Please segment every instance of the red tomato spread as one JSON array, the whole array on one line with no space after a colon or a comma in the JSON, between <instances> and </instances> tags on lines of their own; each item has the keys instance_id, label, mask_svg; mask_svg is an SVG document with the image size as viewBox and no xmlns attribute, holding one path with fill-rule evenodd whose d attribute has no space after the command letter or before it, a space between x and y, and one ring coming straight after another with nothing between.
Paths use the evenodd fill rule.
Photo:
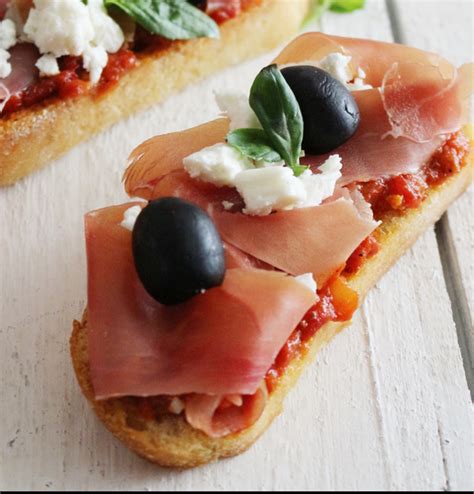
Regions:
<instances>
[{"instance_id":1,"label":"red tomato spread","mask_svg":"<svg viewBox=\"0 0 474 494\"><path fill-rule=\"evenodd\" d=\"M459 171L466 162L466 157L470 149L470 144L462 131L450 135L443 145L436 151L428 163L416 174L404 174L387 178L383 178L365 183L361 187L361 191L366 199L372 206L374 217L378 219L387 211L401 211L419 206L426 197L429 186L438 185L451 176Z\"/></svg>"},{"instance_id":2,"label":"red tomato spread","mask_svg":"<svg viewBox=\"0 0 474 494\"><path fill-rule=\"evenodd\" d=\"M374 256L380 250L380 246L375 237L371 234L361 243L351 255L347 261L344 270L344 274L353 274L357 272L366 260Z\"/></svg>"},{"instance_id":3,"label":"red tomato spread","mask_svg":"<svg viewBox=\"0 0 474 494\"><path fill-rule=\"evenodd\" d=\"M90 90L87 72L83 69L81 58L73 56L65 56L60 59L59 63L61 71L58 75L38 79L35 83L31 85L19 94L11 96L4 108L2 115L8 115L19 110L33 106L51 98L67 99L76 97L86 93ZM100 80L97 89L99 93L115 85L123 74L136 64L136 56L129 50L123 49L116 53L109 55L107 66L104 69Z\"/></svg>"},{"instance_id":4,"label":"red tomato spread","mask_svg":"<svg viewBox=\"0 0 474 494\"><path fill-rule=\"evenodd\" d=\"M299 356L308 349L308 342L325 323L332 321L338 322L350 320L358 305L358 294L348 286L343 277L337 275L325 285L322 289L318 290L319 301L310 309L297 327L293 332L277 356L274 363L267 373L265 378L268 389L270 393L275 387L279 378L293 359Z\"/></svg>"}]
</instances>

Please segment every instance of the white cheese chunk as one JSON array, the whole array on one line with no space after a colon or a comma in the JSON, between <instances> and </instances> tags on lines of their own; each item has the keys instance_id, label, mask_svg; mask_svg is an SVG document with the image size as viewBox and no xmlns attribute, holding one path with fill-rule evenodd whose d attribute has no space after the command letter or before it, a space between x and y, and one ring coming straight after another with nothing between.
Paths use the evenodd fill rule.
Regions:
<instances>
[{"instance_id":1,"label":"white cheese chunk","mask_svg":"<svg viewBox=\"0 0 474 494\"><path fill-rule=\"evenodd\" d=\"M314 293L316 293L317 289L317 285L316 281L315 281L312 273L306 273L302 275L300 275L295 277L295 281L296 280Z\"/></svg>"},{"instance_id":2,"label":"white cheese chunk","mask_svg":"<svg viewBox=\"0 0 474 494\"><path fill-rule=\"evenodd\" d=\"M295 176L290 168L281 166L276 166L247 170L240 173L235 177L235 185L238 191L243 198L245 203L244 213L251 215L264 215L268 214L273 210L292 209L305 200L306 196L305 188L302 182Z\"/></svg>"},{"instance_id":3,"label":"white cheese chunk","mask_svg":"<svg viewBox=\"0 0 474 494\"><path fill-rule=\"evenodd\" d=\"M108 53L116 53L124 43L124 35L120 27L107 13L102 0L88 0L87 5L80 0L35 0L34 6L30 11L23 29L25 38L36 45L41 53L58 57L65 55L82 56L84 67L90 74L90 80L93 85L97 83L108 60ZM52 72L52 66L49 60L45 73Z\"/></svg>"},{"instance_id":4,"label":"white cheese chunk","mask_svg":"<svg viewBox=\"0 0 474 494\"><path fill-rule=\"evenodd\" d=\"M41 76L52 76L56 75L60 73L59 65L55 56L51 54L47 54L40 57L36 62L36 66L39 70Z\"/></svg>"},{"instance_id":5,"label":"white cheese chunk","mask_svg":"<svg viewBox=\"0 0 474 494\"><path fill-rule=\"evenodd\" d=\"M122 227L127 229L128 230L133 231L133 230L136 220L142 209L140 206L136 205L129 208L125 211L123 216L123 220L120 224Z\"/></svg>"},{"instance_id":6,"label":"white cheese chunk","mask_svg":"<svg viewBox=\"0 0 474 494\"><path fill-rule=\"evenodd\" d=\"M16 40L17 36L15 23L11 19L6 19L0 22L0 49L7 50L14 46L16 44Z\"/></svg>"},{"instance_id":7,"label":"white cheese chunk","mask_svg":"<svg viewBox=\"0 0 474 494\"><path fill-rule=\"evenodd\" d=\"M58 57L64 55L81 55L94 38L94 29L87 6L80 0L35 0L34 6L31 10L24 28L24 32L39 49L41 53L50 53Z\"/></svg>"},{"instance_id":8,"label":"white cheese chunk","mask_svg":"<svg viewBox=\"0 0 474 494\"><path fill-rule=\"evenodd\" d=\"M265 215L273 211L315 206L319 205L325 199L333 195L336 183L341 176L342 161L339 155L331 155L319 169L321 173L313 174L310 170L306 170L301 176L295 177L291 169L283 166L266 167L242 172L236 176L234 182L237 189L243 198L245 203L244 213L252 215Z\"/></svg>"},{"instance_id":9,"label":"white cheese chunk","mask_svg":"<svg viewBox=\"0 0 474 494\"><path fill-rule=\"evenodd\" d=\"M331 155L319 169L320 173L313 174L311 170L307 170L297 178L291 168L278 164L256 168L250 160L242 155L239 151L227 144L221 143L201 150L183 159L184 167L191 177L212 183L218 186L226 186L235 187L242 197L245 204L244 213L251 215L266 215L274 211L305 207L317 206L325 199L333 195L336 183L341 176L342 161L339 155ZM225 210L232 210L233 204L227 201L221 202Z\"/></svg>"},{"instance_id":10,"label":"white cheese chunk","mask_svg":"<svg viewBox=\"0 0 474 494\"><path fill-rule=\"evenodd\" d=\"M242 93L219 92L215 94L216 101L220 109L230 120L230 130L233 130L241 128L262 128L257 117L249 105L248 96Z\"/></svg>"},{"instance_id":11,"label":"white cheese chunk","mask_svg":"<svg viewBox=\"0 0 474 494\"><path fill-rule=\"evenodd\" d=\"M253 168L252 162L233 147L224 143L220 143L203 149L184 158L183 163L184 167L192 178L197 178L204 181L210 182L218 186L233 186L236 175L245 170Z\"/></svg>"},{"instance_id":12,"label":"white cheese chunk","mask_svg":"<svg viewBox=\"0 0 474 494\"><path fill-rule=\"evenodd\" d=\"M0 79L2 79L7 77L11 74L12 68L10 63L9 62L10 57L10 53L6 50L0 48Z\"/></svg>"},{"instance_id":13,"label":"white cheese chunk","mask_svg":"<svg viewBox=\"0 0 474 494\"><path fill-rule=\"evenodd\" d=\"M103 0L88 0L87 4L91 21L94 29L94 36L92 42L94 46L102 47L106 52L113 53L117 52L121 47L125 40L124 34L121 28L107 13Z\"/></svg>"},{"instance_id":14,"label":"white cheese chunk","mask_svg":"<svg viewBox=\"0 0 474 494\"><path fill-rule=\"evenodd\" d=\"M177 397L173 397L170 403L168 408L169 412L178 415L184 411L185 407L184 401Z\"/></svg>"},{"instance_id":15,"label":"white cheese chunk","mask_svg":"<svg viewBox=\"0 0 474 494\"><path fill-rule=\"evenodd\" d=\"M83 53L83 64L85 69L89 72L90 76L90 80L92 84L96 84L100 79L102 72L104 68L107 64L108 59L108 55L106 51L103 47L99 46L89 46Z\"/></svg>"},{"instance_id":16,"label":"white cheese chunk","mask_svg":"<svg viewBox=\"0 0 474 494\"><path fill-rule=\"evenodd\" d=\"M304 207L317 206L325 199L333 195L336 183L341 176L342 163L339 155L331 155L319 168L320 174L314 174L309 170L305 171L299 178L303 183L306 193L306 198L303 205Z\"/></svg>"},{"instance_id":17,"label":"white cheese chunk","mask_svg":"<svg viewBox=\"0 0 474 494\"><path fill-rule=\"evenodd\" d=\"M374 88L369 84L365 83L366 75L362 68L358 68L356 73L351 65L352 56L344 55L338 52L334 52L329 54L320 61L316 63L312 61L300 63L303 65L312 65L318 67L327 72L333 77L346 86L349 90L354 91L369 89Z\"/></svg>"},{"instance_id":18,"label":"white cheese chunk","mask_svg":"<svg viewBox=\"0 0 474 494\"><path fill-rule=\"evenodd\" d=\"M330 74L336 79L345 85L348 81L352 80L353 76L350 66L351 57L337 52L333 53L330 53L319 62L318 66Z\"/></svg>"}]
</instances>

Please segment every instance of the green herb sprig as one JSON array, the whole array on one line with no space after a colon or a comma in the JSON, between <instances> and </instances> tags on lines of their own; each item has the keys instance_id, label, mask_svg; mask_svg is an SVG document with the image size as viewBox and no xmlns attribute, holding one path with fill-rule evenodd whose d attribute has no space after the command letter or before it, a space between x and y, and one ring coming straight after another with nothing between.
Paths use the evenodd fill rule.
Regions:
<instances>
[{"instance_id":1,"label":"green herb sprig","mask_svg":"<svg viewBox=\"0 0 474 494\"><path fill-rule=\"evenodd\" d=\"M157 34L171 40L197 38L202 37L219 38L219 29L214 20L186 0L104 0L105 7L115 6L123 11L149 32L153 34Z\"/></svg>"},{"instance_id":2,"label":"green herb sprig","mask_svg":"<svg viewBox=\"0 0 474 494\"><path fill-rule=\"evenodd\" d=\"M293 92L276 65L272 64L259 72L251 88L249 99L250 106L255 113L263 129L238 129L228 133L227 142L236 148L246 156L253 159L274 162L282 160L293 170L295 176L299 176L308 167L300 165L300 157L302 153L302 144L304 124L303 119L299 105Z\"/></svg>"},{"instance_id":3,"label":"green herb sprig","mask_svg":"<svg viewBox=\"0 0 474 494\"><path fill-rule=\"evenodd\" d=\"M312 0L310 9L302 25L306 26L320 19L324 12L328 10L341 13L349 13L355 10L363 8L366 0Z\"/></svg>"}]
</instances>

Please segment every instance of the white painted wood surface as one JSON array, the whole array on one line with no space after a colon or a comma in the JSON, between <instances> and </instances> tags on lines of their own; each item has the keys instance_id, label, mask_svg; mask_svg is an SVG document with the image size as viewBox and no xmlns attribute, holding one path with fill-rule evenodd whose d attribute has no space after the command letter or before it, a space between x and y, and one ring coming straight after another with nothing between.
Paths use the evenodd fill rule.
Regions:
<instances>
[{"instance_id":1,"label":"white painted wood surface","mask_svg":"<svg viewBox=\"0 0 474 494\"><path fill-rule=\"evenodd\" d=\"M128 151L150 135L183 128L214 117L216 109L212 94L214 89L245 89L270 55L223 72L136 117L131 118L76 149L56 163L11 188L0 191L0 381L1 385L0 456L0 489L160 490L315 489L327 490L398 489L473 489L472 411L435 234L431 229L373 290L350 329L338 336L306 373L287 400L284 412L254 447L242 456L187 472L165 471L137 458L104 430L81 396L71 368L68 347L71 320L80 316L85 303L86 285L82 216L87 210L125 200L120 180ZM473 22L471 1L401 1L400 20L409 43L440 51L458 64L472 59L472 40L462 38ZM385 1L371 0L364 11L348 16L326 15L322 28L331 33L391 40L393 34ZM464 269L473 252L472 196L462 199L449 213L463 270L463 281L472 298L472 270Z\"/></svg>"}]
</instances>

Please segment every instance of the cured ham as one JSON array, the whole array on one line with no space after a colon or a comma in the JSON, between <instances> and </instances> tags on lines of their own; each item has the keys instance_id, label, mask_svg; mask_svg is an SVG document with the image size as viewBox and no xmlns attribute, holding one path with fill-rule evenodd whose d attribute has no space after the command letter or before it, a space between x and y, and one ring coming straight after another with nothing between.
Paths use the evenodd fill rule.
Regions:
<instances>
[{"instance_id":1,"label":"cured ham","mask_svg":"<svg viewBox=\"0 0 474 494\"><path fill-rule=\"evenodd\" d=\"M428 142L435 136L458 131L465 121L465 116L466 101L472 93L474 80L472 76L474 64L463 65L459 70L454 69L451 77L444 73L440 66L408 63L394 63L386 73L381 86L381 94L384 105L391 127L389 134L395 137L406 137L418 143Z\"/></svg>"},{"instance_id":2,"label":"cured ham","mask_svg":"<svg viewBox=\"0 0 474 494\"><path fill-rule=\"evenodd\" d=\"M9 1L10 0L0 0L0 20L4 18L7 8Z\"/></svg>"},{"instance_id":3,"label":"cured ham","mask_svg":"<svg viewBox=\"0 0 474 494\"><path fill-rule=\"evenodd\" d=\"M261 385L253 395L243 396L230 397L222 398L221 396L199 395L192 395L186 399L185 410L186 419L193 427L204 432L211 437L222 437L246 428L255 423L261 415L265 406L267 399L267 391L265 385ZM223 400L227 400L230 406L222 407Z\"/></svg>"},{"instance_id":4,"label":"cured ham","mask_svg":"<svg viewBox=\"0 0 474 494\"><path fill-rule=\"evenodd\" d=\"M293 275L299 275L311 272L320 287L343 264L354 250L376 227L378 223L366 216L365 211L360 212L352 199L341 198L320 206L283 211L265 216L248 216L241 213L216 212L214 217L220 233L225 240L245 252L277 268Z\"/></svg>"},{"instance_id":5,"label":"cured ham","mask_svg":"<svg viewBox=\"0 0 474 494\"><path fill-rule=\"evenodd\" d=\"M153 300L145 291L136 274L131 251L131 233L120 225L124 212L131 204L90 212L86 217L86 231L88 262L88 314L91 375L96 397L100 399L127 395L140 396L195 393L218 395L237 394L254 394L281 347L306 312L315 303L316 295L293 278L282 273L253 269L228 269L223 285L209 290L178 306L166 307Z\"/></svg>"},{"instance_id":6,"label":"cured ham","mask_svg":"<svg viewBox=\"0 0 474 494\"><path fill-rule=\"evenodd\" d=\"M395 43L390 43L366 39L342 37L329 35L318 32L312 32L301 35L286 46L273 62L280 65L319 61L329 54L336 52L351 56L351 63L355 73L359 67L366 73L365 82L375 87L381 87L386 74L392 67L394 63L430 65L438 68L443 78L452 78L455 72L454 66L438 55L415 48Z\"/></svg>"},{"instance_id":7,"label":"cured ham","mask_svg":"<svg viewBox=\"0 0 474 494\"><path fill-rule=\"evenodd\" d=\"M184 170L177 170L160 179L154 187L148 190L152 198L171 196L178 197L195 203L208 212L214 220L225 243L227 267L256 267L264 269L276 268L292 275L299 275L312 272L318 284L322 283L340 267L359 244L363 240L375 229L378 223L373 220L371 214L367 215L363 209L365 202L361 199L355 204L349 194L337 201L329 202L322 206L284 211L265 216L251 216L238 212L226 212L222 206L222 200L234 201L238 205L242 203L235 190L228 188L219 188L211 184L191 179Z\"/></svg>"},{"instance_id":8,"label":"cured ham","mask_svg":"<svg viewBox=\"0 0 474 494\"><path fill-rule=\"evenodd\" d=\"M168 196L175 196L193 202L209 213L211 212L211 208L223 208L222 202L226 201L235 205L236 208L240 208L243 202L240 196L236 190L228 187L218 187L209 183L193 179L189 175L184 169L178 169L158 179L155 184L150 183L147 188L140 188L135 190L135 195L147 199L151 199Z\"/></svg>"},{"instance_id":9,"label":"cured ham","mask_svg":"<svg viewBox=\"0 0 474 494\"><path fill-rule=\"evenodd\" d=\"M354 92L353 95L359 107L361 118L360 126L353 137L336 150L324 155L308 156L302 159L303 163L311 165L314 172L328 157L335 152L340 155L343 163L342 176L338 181L338 185L346 185L356 181L363 182L381 177L416 172L431 156L444 141L444 136L437 135L427 142L419 143L404 137L395 138L389 134L392 128L382 100L380 91L376 89Z\"/></svg>"},{"instance_id":10,"label":"cured ham","mask_svg":"<svg viewBox=\"0 0 474 494\"><path fill-rule=\"evenodd\" d=\"M35 45L25 43L16 45L10 50L11 56L9 61L12 67L12 72L8 77L0 80L0 113L11 96L17 94L26 88L38 78L38 71L35 65L39 55Z\"/></svg>"},{"instance_id":11,"label":"cured ham","mask_svg":"<svg viewBox=\"0 0 474 494\"><path fill-rule=\"evenodd\" d=\"M129 158L128 167L124 176L125 190L131 196L138 196L148 199L152 196L151 191L152 187L160 178L177 169L182 169L182 162L185 157L205 147L224 141L229 129L229 122L227 118L220 118L184 131L156 136L146 141L135 149Z\"/></svg>"},{"instance_id":12,"label":"cured ham","mask_svg":"<svg viewBox=\"0 0 474 494\"><path fill-rule=\"evenodd\" d=\"M21 28L26 21L29 13L33 5L33 0L0 0L0 19L2 16L2 9L3 9L4 14L9 6L10 8L8 16L14 20Z\"/></svg>"},{"instance_id":13,"label":"cured ham","mask_svg":"<svg viewBox=\"0 0 474 494\"><path fill-rule=\"evenodd\" d=\"M321 33L309 33L301 36L288 45L274 61L279 64L287 64L319 61L330 53L339 52L350 56L354 72L360 67L366 74L365 82L375 87L371 90L353 92L361 112L361 124L355 136L342 146L331 152L341 155L344 164L340 186L355 181L364 181L380 177L417 171L441 144L445 134L459 130L465 119L463 110L465 101L472 92L472 64L457 69L444 59L434 54L403 45L325 35ZM309 156L303 161L318 167L328 156Z\"/></svg>"}]
</instances>

